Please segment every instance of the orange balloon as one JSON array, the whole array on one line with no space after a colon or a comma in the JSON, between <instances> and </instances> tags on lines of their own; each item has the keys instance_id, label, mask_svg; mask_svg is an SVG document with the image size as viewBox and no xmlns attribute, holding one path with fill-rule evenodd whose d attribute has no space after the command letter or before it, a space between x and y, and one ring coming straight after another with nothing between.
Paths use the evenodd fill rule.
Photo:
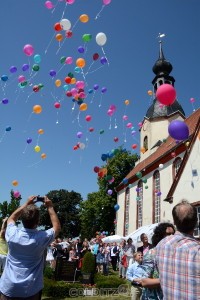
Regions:
<instances>
[{"instance_id":1,"label":"orange balloon","mask_svg":"<svg viewBox=\"0 0 200 300\"><path fill-rule=\"evenodd\" d=\"M75 84L76 82L76 78L71 78L71 80L70 84Z\"/></svg>"},{"instance_id":2,"label":"orange balloon","mask_svg":"<svg viewBox=\"0 0 200 300\"><path fill-rule=\"evenodd\" d=\"M17 186L18 185L18 181L17 180L13 180L12 183L13 186Z\"/></svg>"},{"instance_id":3,"label":"orange balloon","mask_svg":"<svg viewBox=\"0 0 200 300\"><path fill-rule=\"evenodd\" d=\"M147 150L143 147L142 146L140 150L141 152L142 153L144 154L146 151Z\"/></svg>"},{"instance_id":4,"label":"orange balloon","mask_svg":"<svg viewBox=\"0 0 200 300\"><path fill-rule=\"evenodd\" d=\"M86 14L82 14L79 18L79 20L83 23L87 23L89 19L88 15Z\"/></svg>"},{"instance_id":5,"label":"orange balloon","mask_svg":"<svg viewBox=\"0 0 200 300\"><path fill-rule=\"evenodd\" d=\"M87 110L87 104L86 103L82 103L79 107L80 111L84 111Z\"/></svg>"},{"instance_id":6,"label":"orange balloon","mask_svg":"<svg viewBox=\"0 0 200 300\"><path fill-rule=\"evenodd\" d=\"M40 105L37 105L33 106L33 112L37 114L40 114L42 111L42 107Z\"/></svg>"},{"instance_id":7,"label":"orange balloon","mask_svg":"<svg viewBox=\"0 0 200 300\"><path fill-rule=\"evenodd\" d=\"M42 159L45 159L47 157L45 153L42 153L41 156Z\"/></svg>"},{"instance_id":8,"label":"orange balloon","mask_svg":"<svg viewBox=\"0 0 200 300\"><path fill-rule=\"evenodd\" d=\"M85 63L85 59L81 58L78 58L76 61L76 63L77 67L81 68L85 67L86 61Z\"/></svg>"},{"instance_id":9,"label":"orange balloon","mask_svg":"<svg viewBox=\"0 0 200 300\"><path fill-rule=\"evenodd\" d=\"M129 105L130 101L129 103L129 100L125 100L124 104L125 102L125 105Z\"/></svg>"},{"instance_id":10,"label":"orange balloon","mask_svg":"<svg viewBox=\"0 0 200 300\"><path fill-rule=\"evenodd\" d=\"M151 90L147 90L149 91L147 92L150 97L151 95L152 97L153 93Z\"/></svg>"},{"instance_id":11,"label":"orange balloon","mask_svg":"<svg viewBox=\"0 0 200 300\"><path fill-rule=\"evenodd\" d=\"M38 132L39 134L43 134L44 132L44 130L43 129L39 129Z\"/></svg>"},{"instance_id":12,"label":"orange balloon","mask_svg":"<svg viewBox=\"0 0 200 300\"><path fill-rule=\"evenodd\" d=\"M59 40L59 42L63 40L63 35L59 33L58 34L57 33L55 37L58 42Z\"/></svg>"},{"instance_id":13,"label":"orange balloon","mask_svg":"<svg viewBox=\"0 0 200 300\"><path fill-rule=\"evenodd\" d=\"M56 87L60 87L61 85L61 80L59 79L58 78L55 82Z\"/></svg>"}]
</instances>

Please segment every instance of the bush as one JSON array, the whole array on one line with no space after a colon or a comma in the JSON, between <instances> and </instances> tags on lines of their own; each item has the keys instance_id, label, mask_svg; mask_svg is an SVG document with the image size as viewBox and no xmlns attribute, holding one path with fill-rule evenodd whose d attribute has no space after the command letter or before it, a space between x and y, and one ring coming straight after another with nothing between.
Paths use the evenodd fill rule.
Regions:
<instances>
[{"instance_id":1,"label":"bush","mask_svg":"<svg viewBox=\"0 0 200 300\"><path fill-rule=\"evenodd\" d=\"M96 288L114 288L114 289L119 287L120 285L127 284L127 281L125 279L119 278L114 275L106 276L106 277L102 275L98 274L98 276L95 275L95 280Z\"/></svg>"},{"instance_id":2,"label":"bush","mask_svg":"<svg viewBox=\"0 0 200 300\"><path fill-rule=\"evenodd\" d=\"M56 281L46 278L44 278L44 283L43 296L46 296L54 298L59 298L64 299L62 298L70 297L70 289L82 289L82 285L78 283L67 283L63 281Z\"/></svg>"},{"instance_id":3,"label":"bush","mask_svg":"<svg viewBox=\"0 0 200 300\"><path fill-rule=\"evenodd\" d=\"M43 274L45 278L54 279L54 275L55 271L49 266L48 265L46 266L45 267Z\"/></svg>"},{"instance_id":4,"label":"bush","mask_svg":"<svg viewBox=\"0 0 200 300\"><path fill-rule=\"evenodd\" d=\"M93 254L89 251L84 255L83 260L81 271L83 273L94 273L95 271L95 258Z\"/></svg>"}]
</instances>

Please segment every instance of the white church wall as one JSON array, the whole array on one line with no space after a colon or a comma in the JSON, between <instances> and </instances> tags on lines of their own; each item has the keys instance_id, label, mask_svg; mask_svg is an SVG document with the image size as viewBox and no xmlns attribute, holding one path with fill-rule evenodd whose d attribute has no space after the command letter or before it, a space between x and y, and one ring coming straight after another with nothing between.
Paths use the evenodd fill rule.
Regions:
<instances>
[{"instance_id":1,"label":"white church wall","mask_svg":"<svg viewBox=\"0 0 200 300\"><path fill-rule=\"evenodd\" d=\"M118 200L117 202L120 207L116 214L116 218L117 222L116 231L115 233L119 235L123 236L124 216L124 210L125 194L125 190L121 190L118 194Z\"/></svg>"}]
</instances>

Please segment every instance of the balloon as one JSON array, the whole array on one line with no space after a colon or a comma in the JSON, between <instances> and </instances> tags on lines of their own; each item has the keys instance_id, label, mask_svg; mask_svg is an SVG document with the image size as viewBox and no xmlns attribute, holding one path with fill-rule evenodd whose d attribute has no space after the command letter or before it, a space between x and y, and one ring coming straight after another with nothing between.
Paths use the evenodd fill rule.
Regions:
<instances>
[{"instance_id":1,"label":"balloon","mask_svg":"<svg viewBox=\"0 0 200 300\"><path fill-rule=\"evenodd\" d=\"M54 105L54 107L58 109L59 107L60 109L61 104L59 102L55 102Z\"/></svg>"},{"instance_id":2,"label":"balloon","mask_svg":"<svg viewBox=\"0 0 200 300\"><path fill-rule=\"evenodd\" d=\"M125 178L122 180L123 184L127 184L128 183L128 179L126 178Z\"/></svg>"},{"instance_id":3,"label":"balloon","mask_svg":"<svg viewBox=\"0 0 200 300\"><path fill-rule=\"evenodd\" d=\"M71 84L75 84L76 82L76 78L71 78Z\"/></svg>"},{"instance_id":4,"label":"balloon","mask_svg":"<svg viewBox=\"0 0 200 300\"><path fill-rule=\"evenodd\" d=\"M98 84L95 84L93 87L95 91L98 90L99 86Z\"/></svg>"},{"instance_id":5,"label":"balloon","mask_svg":"<svg viewBox=\"0 0 200 300\"><path fill-rule=\"evenodd\" d=\"M142 173L141 172L137 172L136 175L137 178L141 179L142 177Z\"/></svg>"},{"instance_id":6,"label":"balloon","mask_svg":"<svg viewBox=\"0 0 200 300\"><path fill-rule=\"evenodd\" d=\"M100 60L101 64L105 65L103 64L107 64L107 58L105 57L101 57L101 58Z\"/></svg>"},{"instance_id":7,"label":"balloon","mask_svg":"<svg viewBox=\"0 0 200 300\"><path fill-rule=\"evenodd\" d=\"M8 76L6 75L2 75L1 78L2 81L6 82L8 80Z\"/></svg>"},{"instance_id":8,"label":"balloon","mask_svg":"<svg viewBox=\"0 0 200 300\"><path fill-rule=\"evenodd\" d=\"M76 87L79 89L84 89L85 85L85 82L83 81L77 81L76 83Z\"/></svg>"},{"instance_id":9,"label":"balloon","mask_svg":"<svg viewBox=\"0 0 200 300\"><path fill-rule=\"evenodd\" d=\"M110 188L107 192L108 195L112 195L113 192Z\"/></svg>"},{"instance_id":10,"label":"balloon","mask_svg":"<svg viewBox=\"0 0 200 300\"><path fill-rule=\"evenodd\" d=\"M13 194L14 197L17 198L20 196L20 192L18 191L14 191Z\"/></svg>"},{"instance_id":11,"label":"balloon","mask_svg":"<svg viewBox=\"0 0 200 300\"><path fill-rule=\"evenodd\" d=\"M40 114L42 111L42 107L40 105L37 105L33 106L33 112L37 114Z\"/></svg>"},{"instance_id":12,"label":"balloon","mask_svg":"<svg viewBox=\"0 0 200 300\"><path fill-rule=\"evenodd\" d=\"M71 30L67 30L66 33L66 38L71 38L73 34Z\"/></svg>"},{"instance_id":13,"label":"balloon","mask_svg":"<svg viewBox=\"0 0 200 300\"><path fill-rule=\"evenodd\" d=\"M99 32L96 36L96 43L100 46L104 46L106 44L107 38L105 34L105 33L100 32L100 34Z\"/></svg>"},{"instance_id":14,"label":"balloon","mask_svg":"<svg viewBox=\"0 0 200 300\"><path fill-rule=\"evenodd\" d=\"M36 72L39 71L40 67L38 64L34 64L32 67L32 70Z\"/></svg>"},{"instance_id":15,"label":"balloon","mask_svg":"<svg viewBox=\"0 0 200 300\"><path fill-rule=\"evenodd\" d=\"M93 55L93 59L94 61L98 60L99 56L99 54L98 53L94 53Z\"/></svg>"},{"instance_id":16,"label":"balloon","mask_svg":"<svg viewBox=\"0 0 200 300\"><path fill-rule=\"evenodd\" d=\"M190 102L193 103L195 102L195 99L194 98L190 98Z\"/></svg>"},{"instance_id":17,"label":"balloon","mask_svg":"<svg viewBox=\"0 0 200 300\"><path fill-rule=\"evenodd\" d=\"M66 0L66 3L71 5L72 4L76 1L74 0Z\"/></svg>"},{"instance_id":18,"label":"balloon","mask_svg":"<svg viewBox=\"0 0 200 300\"><path fill-rule=\"evenodd\" d=\"M132 149L136 149L137 148L137 144L133 144L132 147Z\"/></svg>"},{"instance_id":19,"label":"balloon","mask_svg":"<svg viewBox=\"0 0 200 300\"><path fill-rule=\"evenodd\" d=\"M37 55L34 55L34 62L37 64L41 62L41 56L39 54L35 54Z\"/></svg>"},{"instance_id":20,"label":"balloon","mask_svg":"<svg viewBox=\"0 0 200 300\"><path fill-rule=\"evenodd\" d=\"M84 111L87 110L87 104L86 103L82 103L79 108L80 111Z\"/></svg>"},{"instance_id":21,"label":"balloon","mask_svg":"<svg viewBox=\"0 0 200 300\"><path fill-rule=\"evenodd\" d=\"M109 108L114 112L116 111L116 106L112 104L112 106L111 104Z\"/></svg>"},{"instance_id":22,"label":"balloon","mask_svg":"<svg viewBox=\"0 0 200 300\"><path fill-rule=\"evenodd\" d=\"M8 104L9 100L6 98L5 97L2 101L3 104Z\"/></svg>"},{"instance_id":23,"label":"balloon","mask_svg":"<svg viewBox=\"0 0 200 300\"><path fill-rule=\"evenodd\" d=\"M60 63L63 64L65 62L66 58L67 57L63 56L60 58Z\"/></svg>"},{"instance_id":24,"label":"balloon","mask_svg":"<svg viewBox=\"0 0 200 300\"><path fill-rule=\"evenodd\" d=\"M152 97L153 93L151 90L147 90L149 91L147 92L150 97L151 95Z\"/></svg>"},{"instance_id":25,"label":"balloon","mask_svg":"<svg viewBox=\"0 0 200 300\"><path fill-rule=\"evenodd\" d=\"M71 79L68 75L67 77L64 78L66 79L64 79L67 84L70 84L71 83Z\"/></svg>"},{"instance_id":26,"label":"balloon","mask_svg":"<svg viewBox=\"0 0 200 300\"><path fill-rule=\"evenodd\" d=\"M77 135L78 138L80 138L84 135L83 134L82 132L78 132Z\"/></svg>"},{"instance_id":27,"label":"balloon","mask_svg":"<svg viewBox=\"0 0 200 300\"><path fill-rule=\"evenodd\" d=\"M83 23L87 23L89 20L89 18L87 14L82 14L79 18L79 20Z\"/></svg>"},{"instance_id":28,"label":"balloon","mask_svg":"<svg viewBox=\"0 0 200 300\"><path fill-rule=\"evenodd\" d=\"M36 92L40 91L39 90L39 86L35 85L33 87L33 91Z\"/></svg>"},{"instance_id":29,"label":"balloon","mask_svg":"<svg viewBox=\"0 0 200 300\"><path fill-rule=\"evenodd\" d=\"M39 129L38 132L40 134L44 134L44 130L43 129Z\"/></svg>"},{"instance_id":30,"label":"balloon","mask_svg":"<svg viewBox=\"0 0 200 300\"><path fill-rule=\"evenodd\" d=\"M55 82L56 87L60 87L61 85L61 80L59 79L58 78Z\"/></svg>"},{"instance_id":31,"label":"balloon","mask_svg":"<svg viewBox=\"0 0 200 300\"><path fill-rule=\"evenodd\" d=\"M11 66L9 70L10 70L11 73L13 73L17 72L17 67L13 66Z\"/></svg>"},{"instance_id":32,"label":"balloon","mask_svg":"<svg viewBox=\"0 0 200 300\"><path fill-rule=\"evenodd\" d=\"M81 58L78 58L76 61L77 68L78 67L82 68L85 67L86 61L85 63L85 59Z\"/></svg>"},{"instance_id":33,"label":"balloon","mask_svg":"<svg viewBox=\"0 0 200 300\"><path fill-rule=\"evenodd\" d=\"M79 148L82 150L86 149L85 148L85 144L83 143L79 143Z\"/></svg>"},{"instance_id":34,"label":"balloon","mask_svg":"<svg viewBox=\"0 0 200 300\"><path fill-rule=\"evenodd\" d=\"M141 153L143 153L143 155L146 151L147 150L143 147L140 148Z\"/></svg>"},{"instance_id":35,"label":"balloon","mask_svg":"<svg viewBox=\"0 0 200 300\"><path fill-rule=\"evenodd\" d=\"M124 101L125 105L129 105L129 100L126 100Z\"/></svg>"},{"instance_id":36,"label":"balloon","mask_svg":"<svg viewBox=\"0 0 200 300\"><path fill-rule=\"evenodd\" d=\"M132 126L132 123L128 122L130 123L127 123L126 127L129 128L133 127Z\"/></svg>"},{"instance_id":37,"label":"balloon","mask_svg":"<svg viewBox=\"0 0 200 300\"><path fill-rule=\"evenodd\" d=\"M46 1L45 3L45 7L48 9L52 9L54 7L51 1Z\"/></svg>"},{"instance_id":38,"label":"balloon","mask_svg":"<svg viewBox=\"0 0 200 300\"><path fill-rule=\"evenodd\" d=\"M176 140L181 141L179 140L184 140L188 139L189 135L189 129L187 125L184 121L178 120L174 120L169 124L168 129L169 135Z\"/></svg>"},{"instance_id":39,"label":"balloon","mask_svg":"<svg viewBox=\"0 0 200 300\"><path fill-rule=\"evenodd\" d=\"M107 88L106 87L102 87L101 92L101 93L105 93L107 90Z\"/></svg>"},{"instance_id":40,"label":"balloon","mask_svg":"<svg viewBox=\"0 0 200 300\"><path fill-rule=\"evenodd\" d=\"M79 46L78 49L79 54L80 53L84 53L85 52L85 48L83 46Z\"/></svg>"},{"instance_id":41,"label":"balloon","mask_svg":"<svg viewBox=\"0 0 200 300\"><path fill-rule=\"evenodd\" d=\"M98 132L101 134L105 133L104 132L104 130L102 129Z\"/></svg>"},{"instance_id":42,"label":"balloon","mask_svg":"<svg viewBox=\"0 0 200 300\"><path fill-rule=\"evenodd\" d=\"M41 156L42 159L46 159L46 157L47 157L45 153L42 153Z\"/></svg>"},{"instance_id":43,"label":"balloon","mask_svg":"<svg viewBox=\"0 0 200 300\"><path fill-rule=\"evenodd\" d=\"M98 173L100 168L97 166L94 167L94 172L97 173Z\"/></svg>"},{"instance_id":44,"label":"balloon","mask_svg":"<svg viewBox=\"0 0 200 300\"><path fill-rule=\"evenodd\" d=\"M63 39L63 35L59 33L58 34L57 33L55 37L57 41L61 42Z\"/></svg>"},{"instance_id":45,"label":"balloon","mask_svg":"<svg viewBox=\"0 0 200 300\"><path fill-rule=\"evenodd\" d=\"M88 114L85 118L85 119L87 122L91 121L92 117L89 115Z\"/></svg>"},{"instance_id":46,"label":"balloon","mask_svg":"<svg viewBox=\"0 0 200 300\"><path fill-rule=\"evenodd\" d=\"M111 2L111 0L103 0L103 4L106 5L110 4Z\"/></svg>"},{"instance_id":47,"label":"balloon","mask_svg":"<svg viewBox=\"0 0 200 300\"><path fill-rule=\"evenodd\" d=\"M163 85L159 86L156 92L156 97L161 104L168 106L173 104L176 99L176 91L172 85L170 84L161 84Z\"/></svg>"},{"instance_id":48,"label":"balloon","mask_svg":"<svg viewBox=\"0 0 200 300\"><path fill-rule=\"evenodd\" d=\"M13 186L17 186L18 185L18 181L17 180L13 180L12 183Z\"/></svg>"},{"instance_id":49,"label":"balloon","mask_svg":"<svg viewBox=\"0 0 200 300\"><path fill-rule=\"evenodd\" d=\"M108 157L107 154L102 154L101 157L102 161L106 161Z\"/></svg>"},{"instance_id":50,"label":"balloon","mask_svg":"<svg viewBox=\"0 0 200 300\"><path fill-rule=\"evenodd\" d=\"M9 126L7 127L6 127L5 131L7 132L11 131L11 127Z\"/></svg>"},{"instance_id":51,"label":"balloon","mask_svg":"<svg viewBox=\"0 0 200 300\"><path fill-rule=\"evenodd\" d=\"M114 142L118 142L119 140L119 138L118 137L114 137Z\"/></svg>"},{"instance_id":52,"label":"balloon","mask_svg":"<svg viewBox=\"0 0 200 300\"><path fill-rule=\"evenodd\" d=\"M89 129L89 132L93 132L94 130L93 126L92 128L91 126Z\"/></svg>"},{"instance_id":53,"label":"balloon","mask_svg":"<svg viewBox=\"0 0 200 300\"><path fill-rule=\"evenodd\" d=\"M35 152L40 152L41 149L40 146L38 146L38 145L34 147Z\"/></svg>"},{"instance_id":54,"label":"balloon","mask_svg":"<svg viewBox=\"0 0 200 300\"><path fill-rule=\"evenodd\" d=\"M56 24L55 22L54 29L56 31L61 31L62 29L61 25L58 21Z\"/></svg>"},{"instance_id":55,"label":"balloon","mask_svg":"<svg viewBox=\"0 0 200 300\"><path fill-rule=\"evenodd\" d=\"M114 113L115 112L111 109L110 108L107 112L107 114L111 117Z\"/></svg>"},{"instance_id":56,"label":"balloon","mask_svg":"<svg viewBox=\"0 0 200 300\"><path fill-rule=\"evenodd\" d=\"M50 70L49 74L51 77L55 77L56 75L56 71L54 70Z\"/></svg>"},{"instance_id":57,"label":"balloon","mask_svg":"<svg viewBox=\"0 0 200 300\"><path fill-rule=\"evenodd\" d=\"M116 211L118 211L120 207L117 203L116 205L114 205L115 212Z\"/></svg>"},{"instance_id":58,"label":"balloon","mask_svg":"<svg viewBox=\"0 0 200 300\"><path fill-rule=\"evenodd\" d=\"M159 168L162 169L164 165L163 164L159 164Z\"/></svg>"},{"instance_id":59,"label":"balloon","mask_svg":"<svg viewBox=\"0 0 200 300\"><path fill-rule=\"evenodd\" d=\"M91 41L92 37L92 35L90 34L84 34L82 37L82 38L84 42L88 42Z\"/></svg>"},{"instance_id":60,"label":"balloon","mask_svg":"<svg viewBox=\"0 0 200 300\"><path fill-rule=\"evenodd\" d=\"M29 65L27 64L23 64L22 69L22 71L27 71L29 69Z\"/></svg>"},{"instance_id":61,"label":"balloon","mask_svg":"<svg viewBox=\"0 0 200 300\"><path fill-rule=\"evenodd\" d=\"M65 61L65 64L72 64L73 62L73 58L71 57L67 57Z\"/></svg>"},{"instance_id":62,"label":"balloon","mask_svg":"<svg viewBox=\"0 0 200 300\"><path fill-rule=\"evenodd\" d=\"M28 56L32 56L34 52L34 49L32 45L28 44L26 44L23 49L24 53Z\"/></svg>"},{"instance_id":63,"label":"balloon","mask_svg":"<svg viewBox=\"0 0 200 300\"><path fill-rule=\"evenodd\" d=\"M26 142L28 143L26 144L30 144L32 142L32 138L27 138Z\"/></svg>"},{"instance_id":64,"label":"balloon","mask_svg":"<svg viewBox=\"0 0 200 300\"><path fill-rule=\"evenodd\" d=\"M67 19L62 19L60 22L61 28L66 31L70 29L71 27L71 22Z\"/></svg>"}]
</instances>

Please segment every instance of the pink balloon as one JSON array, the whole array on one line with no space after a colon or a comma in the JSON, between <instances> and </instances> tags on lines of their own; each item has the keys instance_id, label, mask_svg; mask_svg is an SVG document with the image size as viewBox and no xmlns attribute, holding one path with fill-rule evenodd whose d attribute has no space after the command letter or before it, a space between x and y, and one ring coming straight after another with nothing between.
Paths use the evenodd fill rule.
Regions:
<instances>
[{"instance_id":1,"label":"pink balloon","mask_svg":"<svg viewBox=\"0 0 200 300\"><path fill-rule=\"evenodd\" d=\"M84 81L77 81L76 83L76 87L79 89L83 89L85 85Z\"/></svg>"},{"instance_id":2,"label":"pink balloon","mask_svg":"<svg viewBox=\"0 0 200 300\"><path fill-rule=\"evenodd\" d=\"M51 1L47 1L46 0L45 5L47 9L52 9L54 6Z\"/></svg>"},{"instance_id":3,"label":"pink balloon","mask_svg":"<svg viewBox=\"0 0 200 300\"><path fill-rule=\"evenodd\" d=\"M65 61L66 64L72 64L73 62L73 58L71 57L67 57Z\"/></svg>"},{"instance_id":4,"label":"pink balloon","mask_svg":"<svg viewBox=\"0 0 200 300\"><path fill-rule=\"evenodd\" d=\"M60 105L61 106L59 102L55 102L54 105L54 107L58 109L59 107L60 109Z\"/></svg>"},{"instance_id":5,"label":"pink balloon","mask_svg":"<svg viewBox=\"0 0 200 300\"><path fill-rule=\"evenodd\" d=\"M76 0L66 0L67 4L73 4L75 1Z\"/></svg>"},{"instance_id":6,"label":"pink balloon","mask_svg":"<svg viewBox=\"0 0 200 300\"><path fill-rule=\"evenodd\" d=\"M18 82L20 83L25 81L25 79L26 81L25 76L21 75L18 77Z\"/></svg>"},{"instance_id":7,"label":"pink balloon","mask_svg":"<svg viewBox=\"0 0 200 300\"><path fill-rule=\"evenodd\" d=\"M132 126L132 123L127 123L126 127L129 128L133 127Z\"/></svg>"},{"instance_id":8,"label":"pink balloon","mask_svg":"<svg viewBox=\"0 0 200 300\"><path fill-rule=\"evenodd\" d=\"M114 105L110 105L109 109L113 110L114 113L116 110L116 106Z\"/></svg>"},{"instance_id":9,"label":"pink balloon","mask_svg":"<svg viewBox=\"0 0 200 300\"><path fill-rule=\"evenodd\" d=\"M13 194L15 198L18 198L20 196L20 192L18 191L14 191Z\"/></svg>"},{"instance_id":10,"label":"pink balloon","mask_svg":"<svg viewBox=\"0 0 200 300\"><path fill-rule=\"evenodd\" d=\"M108 109L107 114L110 116L112 116L114 112L112 109Z\"/></svg>"},{"instance_id":11,"label":"pink balloon","mask_svg":"<svg viewBox=\"0 0 200 300\"><path fill-rule=\"evenodd\" d=\"M194 98L190 98L190 102L193 103L195 102L195 99Z\"/></svg>"},{"instance_id":12,"label":"pink balloon","mask_svg":"<svg viewBox=\"0 0 200 300\"><path fill-rule=\"evenodd\" d=\"M128 120L128 116L126 115L124 115L123 118L123 120Z\"/></svg>"},{"instance_id":13,"label":"pink balloon","mask_svg":"<svg viewBox=\"0 0 200 300\"><path fill-rule=\"evenodd\" d=\"M91 121L92 118L91 115L87 115L85 118L85 119L87 122Z\"/></svg>"},{"instance_id":14,"label":"pink balloon","mask_svg":"<svg viewBox=\"0 0 200 300\"><path fill-rule=\"evenodd\" d=\"M76 88L72 88L71 91L71 93L73 97L76 96L77 92L78 92Z\"/></svg>"},{"instance_id":15,"label":"pink balloon","mask_svg":"<svg viewBox=\"0 0 200 300\"><path fill-rule=\"evenodd\" d=\"M111 0L103 0L103 4L105 5L109 5L111 2Z\"/></svg>"},{"instance_id":16,"label":"pink balloon","mask_svg":"<svg viewBox=\"0 0 200 300\"><path fill-rule=\"evenodd\" d=\"M156 92L156 97L158 101L164 105L168 106L173 104L176 99L176 91L172 85L170 84L161 84L163 85L159 86Z\"/></svg>"},{"instance_id":17,"label":"pink balloon","mask_svg":"<svg viewBox=\"0 0 200 300\"><path fill-rule=\"evenodd\" d=\"M24 53L28 56L32 56L34 52L34 49L32 45L28 44L26 44L23 49Z\"/></svg>"}]
</instances>

